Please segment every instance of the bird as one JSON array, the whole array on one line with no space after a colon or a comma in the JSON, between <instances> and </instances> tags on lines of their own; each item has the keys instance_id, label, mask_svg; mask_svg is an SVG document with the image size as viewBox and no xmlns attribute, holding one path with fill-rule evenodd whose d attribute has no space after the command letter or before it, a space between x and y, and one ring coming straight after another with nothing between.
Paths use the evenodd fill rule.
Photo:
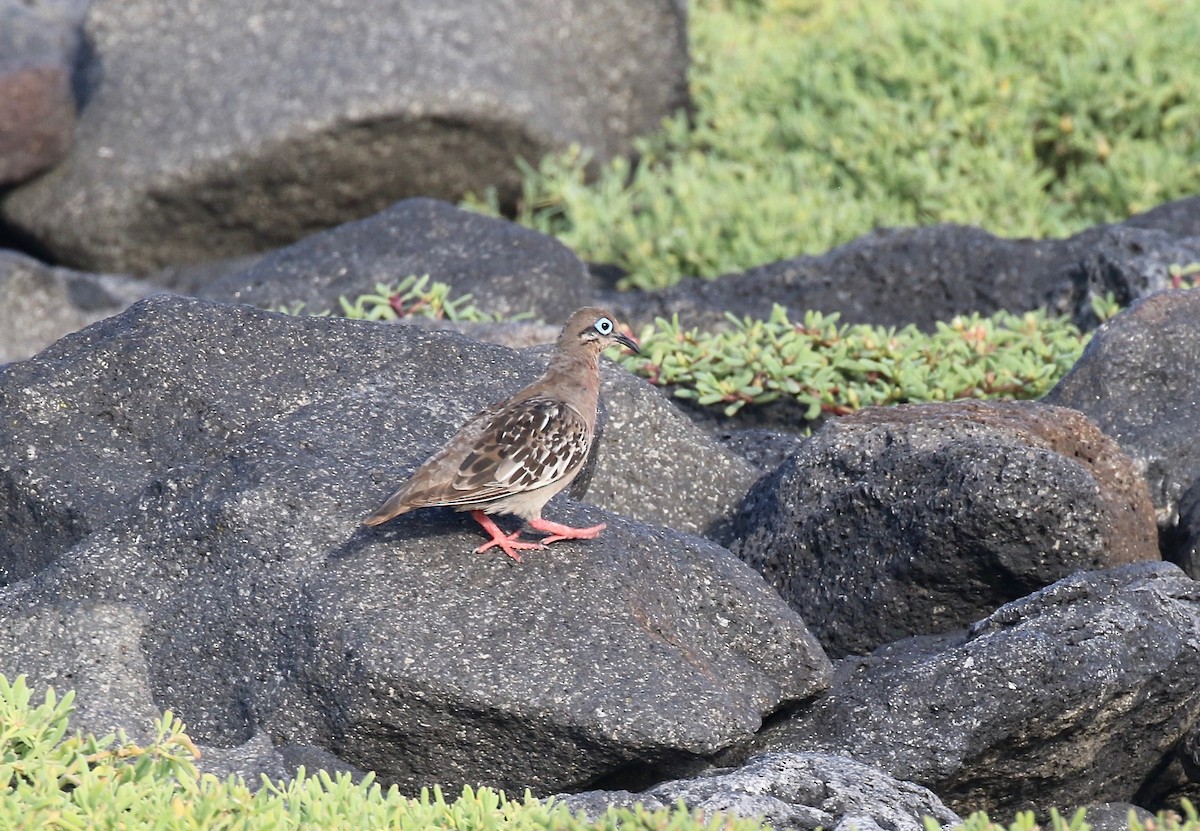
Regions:
<instances>
[{"instance_id":1,"label":"bird","mask_svg":"<svg viewBox=\"0 0 1200 831\"><path fill-rule=\"evenodd\" d=\"M541 518L545 503L569 485L584 468L593 442L599 397L599 357L607 348L618 344L640 354L639 342L624 332L614 316L601 308L585 307L572 313L561 331L545 372L538 379L507 399L491 404L471 418L375 511L363 520L365 526L377 526L417 508L446 507L469 512L491 539L474 550L480 554L496 546L514 561L522 562L520 551L541 549L558 540L595 539L607 525L575 528ZM537 542L520 539L522 529L506 534L489 515L513 514L545 536Z\"/></svg>"}]
</instances>

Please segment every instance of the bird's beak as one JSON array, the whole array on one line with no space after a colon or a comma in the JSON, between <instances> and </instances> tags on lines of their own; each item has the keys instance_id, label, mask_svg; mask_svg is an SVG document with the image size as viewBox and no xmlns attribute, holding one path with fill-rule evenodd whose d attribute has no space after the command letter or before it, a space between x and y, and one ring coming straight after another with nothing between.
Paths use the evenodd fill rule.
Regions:
<instances>
[{"instance_id":1,"label":"bird's beak","mask_svg":"<svg viewBox=\"0 0 1200 831\"><path fill-rule=\"evenodd\" d=\"M623 332L618 332L615 336L615 340L619 343L627 347L635 353L640 354L640 345L632 336Z\"/></svg>"}]
</instances>

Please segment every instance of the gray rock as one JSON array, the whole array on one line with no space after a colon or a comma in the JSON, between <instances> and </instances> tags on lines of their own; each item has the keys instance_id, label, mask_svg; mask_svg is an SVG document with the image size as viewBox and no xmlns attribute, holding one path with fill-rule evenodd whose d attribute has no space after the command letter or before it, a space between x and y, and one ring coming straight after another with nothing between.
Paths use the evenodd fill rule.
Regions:
<instances>
[{"instance_id":1,"label":"gray rock","mask_svg":"<svg viewBox=\"0 0 1200 831\"><path fill-rule=\"evenodd\" d=\"M1119 447L1078 412L1031 402L963 402L867 409L826 424L788 462L756 484L741 507L727 541L731 549L768 579L806 620L831 654L860 653L907 635L943 632L963 627L999 606L1078 570L1159 558L1153 512L1143 479Z\"/></svg>"},{"instance_id":2,"label":"gray rock","mask_svg":"<svg viewBox=\"0 0 1200 831\"><path fill-rule=\"evenodd\" d=\"M72 67L80 55L80 22L87 3L80 0L64 0L60 2L19 2L15 0L0 0L0 188L21 182L61 160L70 151L76 120L76 104L72 89Z\"/></svg>"},{"instance_id":3,"label":"gray rock","mask_svg":"<svg viewBox=\"0 0 1200 831\"><path fill-rule=\"evenodd\" d=\"M756 755L739 768L714 770L696 778L665 782L641 793L595 791L560 797L570 809L596 819L610 806L625 807L641 804L652 810L681 803L708 816L718 812L761 819L776 829L815 831L819 828L866 831L924 831L924 817L931 817L945 830L963 821L927 788L898 780L877 769L845 757L813 753L783 752Z\"/></svg>"},{"instance_id":4,"label":"gray rock","mask_svg":"<svg viewBox=\"0 0 1200 831\"><path fill-rule=\"evenodd\" d=\"M1200 235L1180 238L1162 230L1120 226L1114 226L1104 230L1076 264L1065 271L1070 290L1057 298L1053 311L1071 316L1076 325L1085 330L1093 329L1101 323L1092 308L1093 301L1110 294L1123 307L1150 293L1177 286L1170 267L1200 263Z\"/></svg>"},{"instance_id":5,"label":"gray rock","mask_svg":"<svg viewBox=\"0 0 1200 831\"><path fill-rule=\"evenodd\" d=\"M1131 815L1144 825L1155 818L1153 814L1145 809L1127 802L1110 802L1086 806L1085 820L1093 831L1129 831Z\"/></svg>"},{"instance_id":6,"label":"gray rock","mask_svg":"<svg viewBox=\"0 0 1200 831\"><path fill-rule=\"evenodd\" d=\"M143 0L94 0L84 26L92 50L82 68L80 90L84 103L74 151L55 171L11 194L2 213L67 264L91 270L145 273L166 265L235 256L284 245L319 229L368 215L403 197L425 195L452 200L494 186L505 201L517 196L520 157L533 161L577 142L602 159L631 151L632 140L687 104L686 7L680 0L581 2L504 2L481 11L476 3L378 0L346 6L292 3L287 0L216 0L187 6Z\"/></svg>"},{"instance_id":7,"label":"gray rock","mask_svg":"<svg viewBox=\"0 0 1200 831\"><path fill-rule=\"evenodd\" d=\"M844 755L932 789L960 815L984 809L994 816L1010 816L1016 811L1114 801L1131 801L1147 777L1162 765L1185 732L1200 719L1200 587L1170 563L1140 563L1100 572L1080 573L997 610L956 643L894 644L867 658L846 659L838 668L833 687L812 706L764 731L755 744L765 750L801 750Z\"/></svg>"},{"instance_id":8,"label":"gray rock","mask_svg":"<svg viewBox=\"0 0 1200 831\"><path fill-rule=\"evenodd\" d=\"M1200 580L1200 478L1183 494L1180 501L1178 524L1172 533L1165 535L1164 544L1167 554L1167 558L1179 565L1185 572L1194 579Z\"/></svg>"},{"instance_id":9,"label":"gray rock","mask_svg":"<svg viewBox=\"0 0 1200 831\"><path fill-rule=\"evenodd\" d=\"M960 313L1036 309L1045 303L1046 290L1057 281L1057 275L1076 260L1088 235L1072 240L1007 240L968 226L943 225L918 228L881 229L818 256L804 256L765 265L710 281L688 279L671 288L631 300L630 316L638 321L677 314L689 325L723 326L726 312L766 319L775 303L786 306L798 318L806 309L840 313L842 322L900 326L911 324L927 329Z\"/></svg>"},{"instance_id":10,"label":"gray rock","mask_svg":"<svg viewBox=\"0 0 1200 831\"><path fill-rule=\"evenodd\" d=\"M332 309L340 314L339 298L375 294L377 284L392 285L411 275L429 275L432 280L449 284L455 298L469 293L483 310L508 317L532 312L535 317L559 326L576 309L593 301L585 266L570 250L556 240L507 221L490 218L429 199L409 199L392 206L376 215L317 234L265 256L249 269L222 278L197 293L202 297L229 302L247 303L264 308L293 308L299 301L309 313Z\"/></svg>"},{"instance_id":11,"label":"gray rock","mask_svg":"<svg viewBox=\"0 0 1200 831\"><path fill-rule=\"evenodd\" d=\"M10 679L26 674L36 702L41 700L47 688L54 688L59 696L72 689L75 693L74 712L70 723L71 729L101 737L122 728L133 741L143 742L154 736L154 723L162 715L154 702L149 673L141 647L148 615L120 601L97 598L45 603L20 615L3 614L5 624L0 630L0 673Z\"/></svg>"},{"instance_id":12,"label":"gray rock","mask_svg":"<svg viewBox=\"0 0 1200 831\"><path fill-rule=\"evenodd\" d=\"M0 364L30 357L62 336L103 318L122 311L133 303L160 290L151 284L117 275L97 275L50 267L21 254L0 250Z\"/></svg>"},{"instance_id":13,"label":"gray rock","mask_svg":"<svg viewBox=\"0 0 1200 831\"><path fill-rule=\"evenodd\" d=\"M588 500L621 514L688 533L707 535L730 521L748 490L761 474L740 456L723 448L673 406L653 386L610 363L602 370L602 391L606 413L603 451L598 455L595 473L589 491Z\"/></svg>"},{"instance_id":14,"label":"gray rock","mask_svg":"<svg viewBox=\"0 0 1200 831\"><path fill-rule=\"evenodd\" d=\"M411 792L424 785L492 784L517 792L566 790L634 764L670 772L745 739L781 704L810 697L827 684L831 666L802 622L749 568L712 543L558 497L546 515L568 522L608 522L599 540L555 545L520 564L471 551L481 540L470 519L446 510L424 510L368 532L360 519L472 412L530 380L542 367L508 350L406 327L326 318L300 318L161 295L62 340L33 360L0 369L0 435L6 588L0 589L0 631L64 604L121 603L144 611L138 642L153 702L180 715L197 741L213 747L246 748L235 758L241 772L257 758L274 771L277 755L252 741L263 732L276 744L316 747ZM683 489L663 477L664 492Z\"/></svg>"},{"instance_id":15,"label":"gray rock","mask_svg":"<svg viewBox=\"0 0 1200 831\"><path fill-rule=\"evenodd\" d=\"M783 433L759 428L728 430L717 434L715 438L725 448L743 457L762 473L774 471L794 454L807 439L792 433Z\"/></svg>"},{"instance_id":16,"label":"gray rock","mask_svg":"<svg viewBox=\"0 0 1200 831\"><path fill-rule=\"evenodd\" d=\"M1047 403L1079 409L1116 441L1143 468L1162 532L1169 533L1177 526L1180 496L1200 478L1200 443L1195 441L1200 410L1200 291L1167 290L1143 298L1098 329L1074 368L1042 399Z\"/></svg>"},{"instance_id":17,"label":"gray rock","mask_svg":"<svg viewBox=\"0 0 1200 831\"><path fill-rule=\"evenodd\" d=\"M1200 236L1200 196L1193 196L1164 203L1140 214L1131 217L1123 223L1130 227L1156 229L1165 231L1177 237L1193 237Z\"/></svg>"},{"instance_id":18,"label":"gray rock","mask_svg":"<svg viewBox=\"0 0 1200 831\"><path fill-rule=\"evenodd\" d=\"M1195 260L1196 237L1200 236L1200 197L1168 203L1119 225L1093 227L1067 239L1002 239L975 227L950 225L878 230L820 255L795 257L708 281L690 278L666 290L627 297L619 311L636 323L679 314L687 325L724 326L726 312L765 319L775 304L784 305L798 318L807 309L840 314L843 322L898 326L914 324L925 330L960 313L992 314L1002 309L1015 312L1044 308L1077 313L1078 323L1093 327L1089 292L1153 281L1173 259Z\"/></svg>"}]
</instances>

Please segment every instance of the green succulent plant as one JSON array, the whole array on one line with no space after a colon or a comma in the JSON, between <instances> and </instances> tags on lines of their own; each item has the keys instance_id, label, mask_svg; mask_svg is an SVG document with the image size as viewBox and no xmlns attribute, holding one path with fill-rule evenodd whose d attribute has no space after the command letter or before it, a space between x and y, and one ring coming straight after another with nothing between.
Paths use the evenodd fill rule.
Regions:
<instances>
[{"instance_id":1,"label":"green succulent plant","mask_svg":"<svg viewBox=\"0 0 1200 831\"><path fill-rule=\"evenodd\" d=\"M377 283L374 291L349 299L344 295L339 298L339 316L351 319L385 321L411 316L459 321L488 322L499 318L478 308L470 292L452 298L452 287L445 283L431 280L429 274L408 276L394 284ZM333 314L332 310L308 311L302 302L276 309L282 312L297 315L327 316Z\"/></svg>"},{"instance_id":2,"label":"green succulent plant","mask_svg":"<svg viewBox=\"0 0 1200 831\"><path fill-rule=\"evenodd\" d=\"M767 321L729 316L730 328L720 332L701 332L661 318L642 334L642 354L621 356L624 366L673 391L674 396L721 409L730 417L746 406L761 405L788 398L802 407L806 421L814 421L824 414L844 414L865 406L972 398L1037 398L1044 394L1078 358L1087 340L1071 322L1039 312L959 316L928 334L911 325L901 328L840 324L838 315L807 311L802 322L793 322L784 308L777 305Z\"/></svg>"}]
</instances>

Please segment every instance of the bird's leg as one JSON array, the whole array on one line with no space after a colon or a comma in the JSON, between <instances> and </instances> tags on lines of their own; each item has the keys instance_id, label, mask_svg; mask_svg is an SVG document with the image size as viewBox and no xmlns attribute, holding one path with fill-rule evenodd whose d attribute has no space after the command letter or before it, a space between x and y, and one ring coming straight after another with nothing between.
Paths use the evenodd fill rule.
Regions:
<instances>
[{"instance_id":1,"label":"bird's leg","mask_svg":"<svg viewBox=\"0 0 1200 831\"><path fill-rule=\"evenodd\" d=\"M506 535L487 514L480 510L472 510L471 515L491 536L491 540L475 549L475 553L482 553L494 546L499 546L505 554L517 562L523 562L517 550L534 550L544 548L544 544L540 542L531 542L521 541L517 539L520 535L520 530Z\"/></svg>"},{"instance_id":2,"label":"bird's leg","mask_svg":"<svg viewBox=\"0 0 1200 831\"><path fill-rule=\"evenodd\" d=\"M542 539L542 544L547 545L557 541L571 539L595 539L606 527L606 523L584 528L576 528L552 522L539 517L529 521L530 527L537 531L551 535Z\"/></svg>"}]
</instances>

